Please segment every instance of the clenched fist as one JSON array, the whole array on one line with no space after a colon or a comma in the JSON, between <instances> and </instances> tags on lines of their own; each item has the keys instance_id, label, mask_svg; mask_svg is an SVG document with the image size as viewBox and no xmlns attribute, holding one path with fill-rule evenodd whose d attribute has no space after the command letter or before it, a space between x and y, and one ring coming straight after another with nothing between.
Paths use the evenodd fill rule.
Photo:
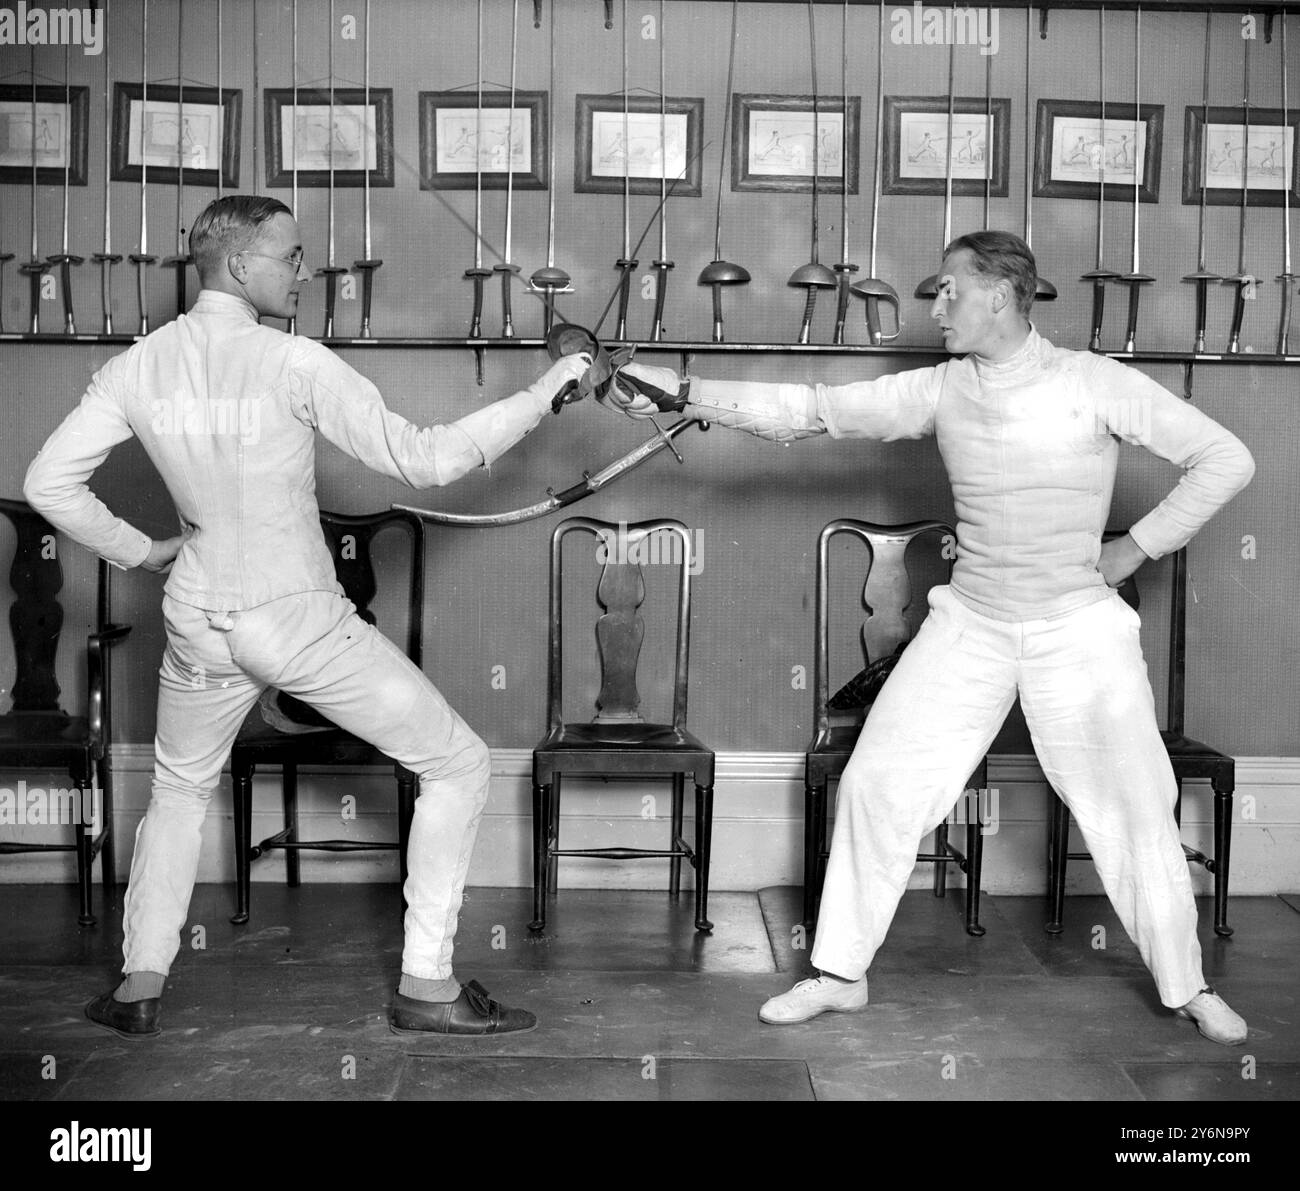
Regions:
<instances>
[{"instance_id":1,"label":"clenched fist","mask_svg":"<svg viewBox=\"0 0 1300 1191\"><path fill-rule=\"evenodd\" d=\"M675 372L669 369L632 363L625 365L615 372L608 398L608 402L634 418L649 418L660 412L679 412L684 408L689 390L689 380L684 384Z\"/></svg>"}]
</instances>

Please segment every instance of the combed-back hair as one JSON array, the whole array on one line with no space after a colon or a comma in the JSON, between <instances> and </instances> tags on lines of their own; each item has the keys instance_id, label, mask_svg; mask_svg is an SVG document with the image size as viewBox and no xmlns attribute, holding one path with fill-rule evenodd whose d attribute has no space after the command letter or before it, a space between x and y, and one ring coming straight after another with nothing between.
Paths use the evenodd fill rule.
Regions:
<instances>
[{"instance_id":1,"label":"combed-back hair","mask_svg":"<svg viewBox=\"0 0 1300 1191\"><path fill-rule=\"evenodd\" d=\"M189 250L201 279L222 268L227 257L253 243L266 222L281 213L292 215L291 210L278 199L255 195L227 195L211 202L194 221L189 236Z\"/></svg>"},{"instance_id":2,"label":"combed-back hair","mask_svg":"<svg viewBox=\"0 0 1300 1191\"><path fill-rule=\"evenodd\" d=\"M944 250L945 257L964 249L971 254L972 269L976 275L991 282L1006 280L1011 283L1019 311L1023 315L1028 315L1037 291L1037 279L1036 262L1031 249L1020 237L1008 232L990 230L966 234L952 241Z\"/></svg>"}]
</instances>

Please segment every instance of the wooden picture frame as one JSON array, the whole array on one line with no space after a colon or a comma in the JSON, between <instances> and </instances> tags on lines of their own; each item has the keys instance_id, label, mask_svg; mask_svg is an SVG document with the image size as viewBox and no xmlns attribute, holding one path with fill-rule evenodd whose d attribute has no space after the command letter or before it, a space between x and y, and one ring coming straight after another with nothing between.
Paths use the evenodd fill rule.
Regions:
<instances>
[{"instance_id":1,"label":"wooden picture frame","mask_svg":"<svg viewBox=\"0 0 1300 1191\"><path fill-rule=\"evenodd\" d=\"M140 181L143 151L148 182L175 183L182 174L186 185L215 187L219 163L224 187L238 188L239 179L242 91L224 88L219 95L215 87L187 86L182 91L175 85L149 84L146 107L144 84L118 82L114 88L111 180ZM183 171L177 167L182 150L185 154Z\"/></svg>"},{"instance_id":2,"label":"wooden picture frame","mask_svg":"<svg viewBox=\"0 0 1300 1191\"><path fill-rule=\"evenodd\" d=\"M36 153L36 184L41 185L63 185L66 166L69 185L87 186L87 127L89 100L87 87L37 86L35 90L36 118L32 118L33 88L29 85L0 85L0 183L32 185L32 153Z\"/></svg>"},{"instance_id":3,"label":"wooden picture frame","mask_svg":"<svg viewBox=\"0 0 1300 1191\"><path fill-rule=\"evenodd\" d=\"M1204 183L1206 205L1242 205L1242 145L1247 147L1246 178L1248 207L1283 206L1285 192L1289 192L1291 203L1300 202L1296 165L1300 157L1300 111L1277 109L1251 108L1249 115L1249 138L1244 138L1245 125L1240 107L1210 108L1205 112L1199 106L1186 108L1182 188L1182 203L1199 206Z\"/></svg>"},{"instance_id":4,"label":"wooden picture frame","mask_svg":"<svg viewBox=\"0 0 1300 1191\"><path fill-rule=\"evenodd\" d=\"M1106 200L1133 202L1135 165L1139 172L1138 199L1146 203L1158 203L1163 139L1164 106L1141 104L1141 123L1136 122L1137 109L1133 103L1106 103L1104 128L1100 102L1039 99L1037 112L1033 196L1097 200L1103 181Z\"/></svg>"},{"instance_id":5,"label":"wooden picture frame","mask_svg":"<svg viewBox=\"0 0 1300 1191\"><path fill-rule=\"evenodd\" d=\"M576 96L574 191L581 193L623 193L625 168L629 193L658 195L663 178L668 179L673 197L699 197L702 192L702 135L704 112L704 98L669 96L663 102L664 123L661 134L661 102L658 96L627 96L627 148L622 147L625 98L621 95L581 95Z\"/></svg>"},{"instance_id":6,"label":"wooden picture frame","mask_svg":"<svg viewBox=\"0 0 1300 1191\"><path fill-rule=\"evenodd\" d=\"M1011 100L959 97L953 99L952 145L946 155L942 147L948 136L949 97L884 97L882 193L893 195L945 195L949 156L952 160L952 194L959 196L983 196L987 180L993 197L1008 196ZM992 139L991 151L985 142Z\"/></svg>"},{"instance_id":7,"label":"wooden picture frame","mask_svg":"<svg viewBox=\"0 0 1300 1191\"><path fill-rule=\"evenodd\" d=\"M818 192L841 194L847 181L849 194L859 193L860 127L861 97L848 97L846 135L844 98L836 95L817 96L815 117L812 95L737 94L733 96L732 191L812 191L814 165L812 146L816 137L822 142L815 156ZM845 161L840 160L842 147Z\"/></svg>"},{"instance_id":8,"label":"wooden picture frame","mask_svg":"<svg viewBox=\"0 0 1300 1191\"><path fill-rule=\"evenodd\" d=\"M368 173L370 187L394 187L393 120L393 89L373 87L369 88L369 116L366 112L366 90L353 87L332 90L317 88L280 88L265 90L266 186L274 189L294 186L294 158L297 157L297 186L317 189L332 186L356 188L365 186Z\"/></svg>"},{"instance_id":9,"label":"wooden picture frame","mask_svg":"<svg viewBox=\"0 0 1300 1191\"><path fill-rule=\"evenodd\" d=\"M513 175L514 190L545 190L549 185L549 147L547 142L549 93L542 91L516 91L513 113L508 92L484 92L480 108L477 91L420 91L418 98L421 189L475 189L480 179L483 189L506 189ZM506 141L511 145L507 160Z\"/></svg>"}]
</instances>

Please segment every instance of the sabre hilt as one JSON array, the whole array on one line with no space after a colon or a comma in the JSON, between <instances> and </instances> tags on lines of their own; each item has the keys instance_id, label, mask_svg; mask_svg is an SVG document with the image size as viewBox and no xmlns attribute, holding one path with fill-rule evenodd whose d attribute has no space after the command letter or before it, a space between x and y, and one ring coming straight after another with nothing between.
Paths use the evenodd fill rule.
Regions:
<instances>
[{"instance_id":1,"label":"sabre hilt","mask_svg":"<svg viewBox=\"0 0 1300 1191\"><path fill-rule=\"evenodd\" d=\"M1133 352L1135 348L1141 286L1154 282L1154 277L1138 273L1131 273L1117 278L1118 283L1129 286L1129 303L1125 345L1123 351Z\"/></svg>"},{"instance_id":2,"label":"sabre hilt","mask_svg":"<svg viewBox=\"0 0 1300 1191\"><path fill-rule=\"evenodd\" d=\"M29 288L31 308L29 330L30 334L38 334L40 329L39 320L39 309L41 285L41 278L48 270L49 261L39 260L33 260L20 266L19 272L29 277Z\"/></svg>"},{"instance_id":3,"label":"sabre hilt","mask_svg":"<svg viewBox=\"0 0 1300 1191\"><path fill-rule=\"evenodd\" d=\"M378 259L354 261L354 268L362 272L363 287L362 312L359 337L368 339L372 337L370 324L371 318L373 287L373 275L375 270L383 265L383 261Z\"/></svg>"},{"instance_id":4,"label":"sabre hilt","mask_svg":"<svg viewBox=\"0 0 1300 1191\"><path fill-rule=\"evenodd\" d=\"M474 339L481 337L482 323L483 293L484 279L491 276L491 270L481 265L465 270L464 276L471 279L473 283L473 304L469 338ZM476 383L480 388L484 383L484 348L475 346Z\"/></svg>"},{"instance_id":5,"label":"sabre hilt","mask_svg":"<svg viewBox=\"0 0 1300 1191\"><path fill-rule=\"evenodd\" d=\"M1195 273L1184 276L1181 280L1196 285L1196 325L1194 343L1194 353L1204 353L1206 345L1207 305L1208 282L1221 281L1222 277L1200 267Z\"/></svg>"},{"instance_id":6,"label":"sabre hilt","mask_svg":"<svg viewBox=\"0 0 1300 1191\"><path fill-rule=\"evenodd\" d=\"M639 264L638 260L624 257L616 260L616 267L621 270L618 305L619 311L615 338L624 341L627 337L627 319L630 295L631 273Z\"/></svg>"},{"instance_id":7,"label":"sabre hilt","mask_svg":"<svg viewBox=\"0 0 1300 1191\"><path fill-rule=\"evenodd\" d=\"M323 332L324 339L333 338L335 334L335 317L338 275L349 271L341 266L330 265L319 268L316 272L324 275L326 282L325 309L325 318Z\"/></svg>"},{"instance_id":8,"label":"sabre hilt","mask_svg":"<svg viewBox=\"0 0 1300 1191\"><path fill-rule=\"evenodd\" d=\"M514 336L512 313L511 290L514 275L519 273L521 267L505 261L494 266L494 271L500 274L502 285L502 315L503 319L502 336L509 339Z\"/></svg>"},{"instance_id":9,"label":"sabre hilt","mask_svg":"<svg viewBox=\"0 0 1300 1191\"><path fill-rule=\"evenodd\" d=\"M865 315L870 343L875 347L897 339L901 333L901 325L899 317L900 306L898 294L892 286L878 278L868 278L851 286L852 291L865 299ZM892 310L894 327L892 333L883 332L879 306L883 303Z\"/></svg>"},{"instance_id":10,"label":"sabre hilt","mask_svg":"<svg viewBox=\"0 0 1300 1191\"><path fill-rule=\"evenodd\" d=\"M653 266L657 272L655 304L651 338L653 342L661 342L663 329L663 318L665 306L668 281L668 271L675 267L675 262L668 260L654 260Z\"/></svg>"},{"instance_id":11,"label":"sabre hilt","mask_svg":"<svg viewBox=\"0 0 1300 1191\"><path fill-rule=\"evenodd\" d=\"M838 276L838 289L836 321L833 336L833 344L843 344L844 340L851 284L851 275L859 270L856 264L842 262L835 265L834 269Z\"/></svg>"},{"instance_id":12,"label":"sabre hilt","mask_svg":"<svg viewBox=\"0 0 1300 1191\"><path fill-rule=\"evenodd\" d=\"M1292 286L1300 279L1300 275L1292 273L1284 273L1276 278L1282 285L1282 299L1279 328L1277 343L1277 355L1289 355L1289 334L1292 311Z\"/></svg>"},{"instance_id":13,"label":"sabre hilt","mask_svg":"<svg viewBox=\"0 0 1300 1191\"><path fill-rule=\"evenodd\" d=\"M1233 315L1227 352L1231 354L1240 352L1240 338L1244 315L1247 289L1255 284L1257 280L1253 275L1241 273L1223 279L1225 284L1236 285L1234 300Z\"/></svg>"},{"instance_id":14,"label":"sabre hilt","mask_svg":"<svg viewBox=\"0 0 1300 1191\"><path fill-rule=\"evenodd\" d=\"M13 259L15 254L11 253L0 253L0 333L3 333L4 328L3 323L3 278L4 266L8 261Z\"/></svg>"},{"instance_id":15,"label":"sabre hilt","mask_svg":"<svg viewBox=\"0 0 1300 1191\"><path fill-rule=\"evenodd\" d=\"M91 259L101 266L101 297L103 316L103 333L109 335L114 334L111 304L111 266L123 260L120 254L100 253L95 253Z\"/></svg>"},{"instance_id":16,"label":"sabre hilt","mask_svg":"<svg viewBox=\"0 0 1300 1191\"><path fill-rule=\"evenodd\" d=\"M177 254L162 261L163 267L174 267L176 271L176 295L177 303L176 310L178 316L185 314L187 309L187 281L186 270L193 260L192 256Z\"/></svg>"},{"instance_id":17,"label":"sabre hilt","mask_svg":"<svg viewBox=\"0 0 1300 1191\"><path fill-rule=\"evenodd\" d=\"M85 258L69 253L52 254L49 261L60 265L60 281L64 313L65 335L76 335L72 298L72 266L82 264Z\"/></svg>"},{"instance_id":18,"label":"sabre hilt","mask_svg":"<svg viewBox=\"0 0 1300 1191\"><path fill-rule=\"evenodd\" d=\"M554 297L560 293L572 293L571 278L567 272L552 265L537 269L532 275L530 281L530 290L535 293L543 293L544 317L543 338L548 337L554 325L555 312L554 307Z\"/></svg>"},{"instance_id":19,"label":"sabre hilt","mask_svg":"<svg viewBox=\"0 0 1300 1191\"><path fill-rule=\"evenodd\" d=\"M131 253L128 258L137 268L137 295L140 314L140 334L146 336L149 332L148 305L147 300L145 266L152 264L157 260L156 256L148 254Z\"/></svg>"},{"instance_id":20,"label":"sabre hilt","mask_svg":"<svg viewBox=\"0 0 1300 1191\"><path fill-rule=\"evenodd\" d=\"M1091 281L1093 285L1091 331L1089 350L1096 352L1101 351L1101 335L1104 321L1105 301L1105 288L1108 281L1117 281L1120 275L1114 271L1099 267L1082 275L1081 280Z\"/></svg>"},{"instance_id":21,"label":"sabre hilt","mask_svg":"<svg viewBox=\"0 0 1300 1191\"><path fill-rule=\"evenodd\" d=\"M712 289L713 328L712 341L716 343L724 342L721 291L723 286L745 284L751 280L749 272L741 266L716 258L702 270L699 279L699 284L708 284Z\"/></svg>"}]
</instances>

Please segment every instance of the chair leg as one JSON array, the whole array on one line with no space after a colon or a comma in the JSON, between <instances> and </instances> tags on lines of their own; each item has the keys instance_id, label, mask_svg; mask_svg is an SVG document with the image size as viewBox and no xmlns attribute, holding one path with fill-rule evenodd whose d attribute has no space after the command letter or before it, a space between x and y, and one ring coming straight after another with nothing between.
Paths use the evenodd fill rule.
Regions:
<instances>
[{"instance_id":1,"label":"chair leg","mask_svg":"<svg viewBox=\"0 0 1300 1191\"><path fill-rule=\"evenodd\" d=\"M93 862L92 857L93 835L77 817L78 821L75 825L75 849L79 902L78 924L82 926L94 926L96 921L93 911Z\"/></svg>"},{"instance_id":2,"label":"chair leg","mask_svg":"<svg viewBox=\"0 0 1300 1191\"><path fill-rule=\"evenodd\" d=\"M1214 791L1214 857L1213 864L1214 886L1214 929L1216 934L1222 937L1231 937L1234 929L1227 925L1227 910L1234 784L1214 780L1212 784Z\"/></svg>"},{"instance_id":3,"label":"chair leg","mask_svg":"<svg viewBox=\"0 0 1300 1191\"><path fill-rule=\"evenodd\" d=\"M1058 934L1062 933L1066 872L1068 857L1070 822L1068 808L1053 790L1051 794L1050 825L1051 855L1049 859L1050 886L1049 893L1050 902L1049 921L1045 928L1048 933Z\"/></svg>"},{"instance_id":4,"label":"chair leg","mask_svg":"<svg viewBox=\"0 0 1300 1191\"><path fill-rule=\"evenodd\" d=\"M938 898L944 897L946 893L947 863L948 851L948 822L945 818L936 828L934 834L934 854L941 859L935 860L935 869L933 881L934 896Z\"/></svg>"},{"instance_id":5,"label":"chair leg","mask_svg":"<svg viewBox=\"0 0 1300 1191\"><path fill-rule=\"evenodd\" d=\"M288 842L293 844L299 841L297 789L297 771L295 763L285 762L282 768L282 796L285 826L289 829ZM298 850L294 847L286 848L286 885L294 889L300 886L300 867Z\"/></svg>"},{"instance_id":6,"label":"chair leg","mask_svg":"<svg viewBox=\"0 0 1300 1191\"><path fill-rule=\"evenodd\" d=\"M820 889L820 829L826 814L827 785L824 781L819 787L805 782L804 862L803 911L802 924L809 931L815 927Z\"/></svg>"},{"instance_id":7,"label":"chair leg","mask_svg":"<svg viewBox=\"0 0 1300 1191\"><path fill-rule=\"evenodd\" d=\"M113 814L112 775L108 759L104 758L96 763L100 795L101 837L100 853L102 886L106 904L114 901L116 884L115 837Z\"/></svg>"},{"instance_id":8,"label":"chair leg","mask_svg":"<svg viewBox=\"0 0 1300 1191\"><path fill-rule=\"evenodd\" d=\"M684 795L685 773L674 773L672 777L672 821L670 841L670 848L676 850L682 836L684 807ZM676 854L670 860L670 895L676 897L680 894L681 856Z\"/></svg>"},{"instance_id":9,"label":"chair leg","mask_svg":"<svg viewBox=\"0 0 1300 1191\"><path fill-rule=\"evenodd\" d=\"M713 806L713 785L703 786L696 784L696 830L695 885L696 897L695 926L698 931L707 933L712 931L714 925L707 919L707 911Z\"/></svg>"},{"instance_id":10,"label":"chair leg","mask_svg":"<svg viewBox=\"0 0 1300 1191\"><path fill-rule=\"evenodd\" d=\"M980 801L980 789L966 791L967 824L966 829L967 882L966 901L966 930L969 935L980 937L986 934L986 929L979 924L979 911L981 887L983 842L983 826Z\"/></svg>"},{"instance_id":11,"label":"chair leg","mask_svg":"<svg viewBox=\"0 0 1300 1191\"><path fill-rule=\"evenodd\" d=\"M529 931L541 931L545 928L546 910L547 869L549 838L548 810L551 790L551 786L534 782L532 789L533 880L533 919L529 924Z\"/></svg>"},{"instance_id":12,"label":"chair leg","mask_svg":"<svg viewBox=\"0 0 1300 1191\"><path fill-rule=\"evenodd\" d=\"M234 829L236 860L236 886L237 908L230 921L237 925L246 924L249 919L251 848L252 782L254 768L250 765L246 768L232 768L234 807Z\"/></svg>"},{"instance_id":13,"label":"chair leg","mask_svg":"<svg viewBox=\"0 0 1300 1191\"><path fill-rule=\"evenodd\" d=\"M559 857L550 854L550 850L559 847L560 822L561 775L558 771L553 773L547 805L548 841L547 870L547 890L552 897L558 893L558 871Z\"/></svg>"}]
</instances>

